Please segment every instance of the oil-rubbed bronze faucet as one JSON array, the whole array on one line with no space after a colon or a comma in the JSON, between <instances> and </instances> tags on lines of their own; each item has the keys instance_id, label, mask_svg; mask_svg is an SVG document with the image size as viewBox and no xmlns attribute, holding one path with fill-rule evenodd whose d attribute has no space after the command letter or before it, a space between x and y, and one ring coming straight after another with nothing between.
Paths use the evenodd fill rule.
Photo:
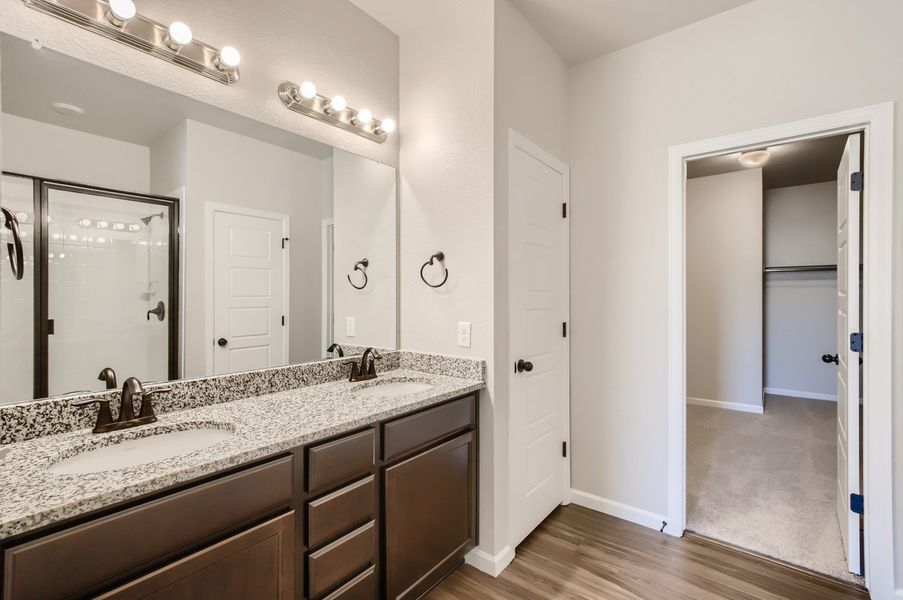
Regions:
<instances>
[{"instance_id":1,"label":"oil-rubbed bronze faucet","mask_svg":"<svg viewBox=\"0 0 903 600\"><path fill-rule=\"evenodd\" d=\"M98 380L105 382L106 389L115 389L117 386L117 380L115 372L111 367L106 367L101 370L98 376Z\"/></svg>"},{"instance_id":2,"label":"oil-rubbed bronze faucet","mask_svg":"<svg viewBox=\"0 0 903 600\"><path fill-rule=\"evenodd\" d=\"M160 388L149 391L145 391L140 381L134 377L129 377L124 384L121 395L121 406L117 420L113 422L109 399L94 398L72 402L73 406L81 407L98 404L99 408L96 423L92 433L100 433L121 430L157 421L151 399L155 394L170 392L172 387ZM140 399L141 403L138 417L135 416L134 403L136 399Z\"/></svg>"},{"instance_id":3,"label":"oil-rubbed bronze faucet","mask_svg":"<svg viewBox=\"0 0 903 600\"><path fill-rule=\"evenodd\" d=\"M382 358L380 354L371 347L365 350L362 355L360 365L352 363L351 373L349 381L353 382L373 379L377 377L375 366L375 361Z\"/></svg>"},{"instance_id":4,"label":"oil-rubbed bronze faucet","mask_svg":"<svg viewBox=\"0 0 903 600\"><path fill-rule=\"evenodd\" d=\"M336 353L339 358L344 357L344 351L342 347L337 343L333 343L327 348L327 352Z\"/></svg>"}]
</instances>

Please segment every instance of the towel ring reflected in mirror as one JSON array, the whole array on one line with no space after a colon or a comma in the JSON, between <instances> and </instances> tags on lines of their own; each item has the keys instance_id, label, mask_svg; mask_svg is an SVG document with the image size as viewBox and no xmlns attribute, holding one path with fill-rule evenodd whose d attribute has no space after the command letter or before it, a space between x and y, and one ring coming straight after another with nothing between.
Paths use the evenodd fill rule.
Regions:
<instances>
[{"instance_id":1,"label":"towel ring reflected in mirror","mask_svg":"<svg viewBox=\"0 0 903 600\"><path fill-rule=\"evenodd\" d=\"M365 269L369 266L369 260L366 258L364 258L354 264L354 271L360 271L363 276L363 284L359 286L354 283L351 278L350 274L346 276L351 286L358 290L362 290L367 286L368 282L368 277Z\"/></svg>"},{"instance_id":2,"label":"towel ring reflected in mirror","mask_svg":"<svg viewBox=\"0 0 903 600\"><path fill-rule=\"evenodd\" d=\"M449 275L449 271L444 265L445 256L443 251L438 251L430 257L428 261L423 264L420 270L420 276L423 282L431 288L438 288L443 286L447 281ZM437 284L431 284L424 276L424 271L427 266L435 264L437 260L442 266L445 273L442 281Z\"/></svg>"}]
</instances>

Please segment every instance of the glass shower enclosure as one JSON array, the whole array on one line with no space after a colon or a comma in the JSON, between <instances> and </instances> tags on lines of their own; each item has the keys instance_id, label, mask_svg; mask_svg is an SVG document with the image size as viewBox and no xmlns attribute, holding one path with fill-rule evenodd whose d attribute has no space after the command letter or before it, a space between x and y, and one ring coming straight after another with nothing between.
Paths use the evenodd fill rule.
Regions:
<instances>
[{"instance_id":1,"label":"glass shower enclosure","mask_svg":"<svg viewBox=\"0 0 903 600\"><path fill-rule=\"evenodd\" d=\"M3 386L0 404L103 388L97 376L106 367L114 368L121 381L132 375L144 381L158 381L178 378L178 199L141 195L5 173L0 186L0 203L18 213L25 257L25 276L17 282L3 269L0 284L0 376L12 385Z\"/></svg>"}]
</instances>

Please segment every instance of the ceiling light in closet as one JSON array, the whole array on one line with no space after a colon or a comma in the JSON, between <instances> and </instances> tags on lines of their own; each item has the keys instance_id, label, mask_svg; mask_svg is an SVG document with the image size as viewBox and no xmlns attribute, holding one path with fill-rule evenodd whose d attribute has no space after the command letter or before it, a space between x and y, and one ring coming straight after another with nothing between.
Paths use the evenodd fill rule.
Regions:
<instances>
[{"instance_id":1,"label":"ceiling light in closet","mask_svg":"<svg viewBox=\"0 0 903 600\"><path fill-rule=\"evenodd\" d=\"M755 150L753 151L744 152L740 154L739 161L743 166L750 167L761 167L767 162L770 156L770 152L767 150Z\"/></svg>"}]
</instances>

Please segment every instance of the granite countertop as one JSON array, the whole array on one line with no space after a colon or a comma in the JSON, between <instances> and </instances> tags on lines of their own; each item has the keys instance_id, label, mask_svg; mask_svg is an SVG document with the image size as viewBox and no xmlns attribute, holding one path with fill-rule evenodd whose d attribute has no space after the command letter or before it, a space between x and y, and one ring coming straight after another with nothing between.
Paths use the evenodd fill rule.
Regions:
<instances>
[{"instance_id":1,"label":"granite countertop","mask_svg":"<svg viewBox=\"0 0 903 600\"><path fill-rule=\"evenodd\" d=\"M407 369L382 372L377 380L355 383L336 381L159 415L156 423L117 432L93 434L87 429L37 438L5 446L0 457L0 540L202 476L210 474L453 398L483 388L484 381L433 374ZM222 429L234 432L231 437L210 447L173 458L101 473L79 474L54 474L47 467L78 453L120 441L160 432L194 429L201 427ZM428 390L404 396L355 396L355 390L389 381L412 381L432 384Z\"/></svg>"}]
</instances>

